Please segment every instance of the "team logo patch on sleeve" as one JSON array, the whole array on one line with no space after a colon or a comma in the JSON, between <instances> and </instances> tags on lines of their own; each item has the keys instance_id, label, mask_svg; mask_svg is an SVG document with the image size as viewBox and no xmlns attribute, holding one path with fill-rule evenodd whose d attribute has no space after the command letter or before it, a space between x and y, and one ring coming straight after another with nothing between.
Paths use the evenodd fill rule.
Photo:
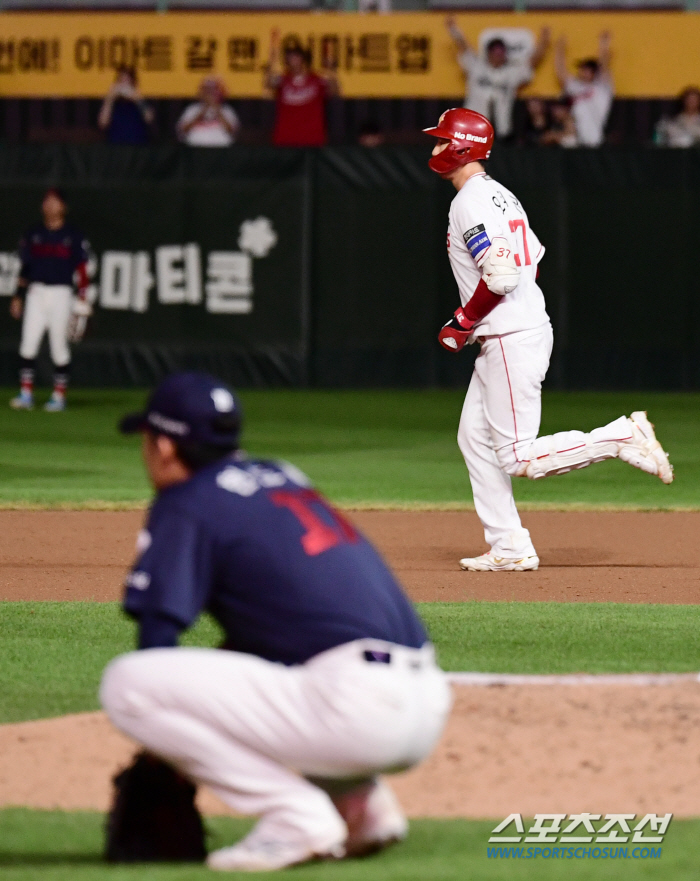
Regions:
<instances>
[{"instance_id":1,"label":"team logo patch on sleeve","mask_svg":"<svg viewBox=\"0 0 700 881\"><path fill-rule=\"evenodd\" d=\"M491 243L482 223L465 232L463 238L472 258L476 260L483 251L490 247Z\"/></svg>"}]
</instances>

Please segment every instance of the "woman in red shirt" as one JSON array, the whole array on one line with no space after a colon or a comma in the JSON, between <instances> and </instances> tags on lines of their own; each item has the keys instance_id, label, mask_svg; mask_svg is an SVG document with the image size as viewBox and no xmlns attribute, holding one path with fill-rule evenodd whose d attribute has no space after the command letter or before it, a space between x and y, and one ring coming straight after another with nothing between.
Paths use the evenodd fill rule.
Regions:
<instances>
[{"instance_id":1,"label":"woman in red shirt","mask_svg":"<svg viewBox=\"0 0 700 881\"><path fill-rule=\"evenodd\" d=\"M327 98L336 96L339 92L337 79L331 71L325 76L316 75L310 68L310 58L304 50L296 46L285 50L285 71L280 73L279 66L280 48L278 31L272 31L270 61L265 77L265 86L275 93L276 107L276 117L272 143L281 146L324 146L327 142L327 131L325 115L325 102Z\"/></svg>"}]
</instances>

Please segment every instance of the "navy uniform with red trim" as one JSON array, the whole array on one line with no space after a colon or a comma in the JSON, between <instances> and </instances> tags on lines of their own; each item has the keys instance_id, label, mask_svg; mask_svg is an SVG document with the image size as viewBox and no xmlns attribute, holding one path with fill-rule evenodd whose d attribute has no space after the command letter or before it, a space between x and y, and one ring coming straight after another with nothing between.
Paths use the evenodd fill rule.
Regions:
<instances>
[{"instance_id":1,"label":"navy uniform with red trim","mask_svg":"<svg viewBox=\"0 0 700 881\"><path fill-rule=\"evenodd\" d=\"M42 206L44 221L30 228L21 239L18 249L21 265L16 293L11 304L11 312L15 318L23 317L20 351L20 394L10 402L15 409L32 409L36 358L44 335L48 333L51 356L55 369L53 395L44 408L53 413L64 409L70 362L69 340L76 341L82 335L77 332L78 325L83 329L91 308L86 299L88 245L81 231L65 221L66 207L65 196L53 187L45 194Z\"/></svg>"},{"instance_id":2,"label":"navy uniform with red trim","mask_svg":"<svg viewBox=\"0 0 700 881\"><path fill-rule=\"evenodd\" d=\"M258 826L243 842L209 856L211 868L249 870L281 868L323 854L357 854L405 837L407 824L393 794L375 775L415 764L429 753L442 730L451 700L424 628L395 577L368 540L309 484L307 477L289 463L252 459L237 449L241 407L232 391L205 374L187 373L170 376L153 394L145 411L123 420L122 431L143 431L147 467L165 444L177 452L181 476L160 488L138 542L137 559L127 579L124 609L138 621L140 650L113 661L104 675L100 699L113 722L132 738L197 782L206 782L235 811L260 815ZM177 648L179 636L204 612L211 614L223 630L225 651Z\"/></svg>"},{"instance_id":3,"label":"navy uniform with red trim","mask_svg":"<svg viewBox=\"0 0 700 881\"><path fill-rule=\"evenodd\" d=\"M462 569L477 571L521 571L538 569L539 560L528 530L523 527L514 502L511 477L527 477L534 479L565 472L616 456L670 484L673 471L645 413L641 410L588 433L567 430L548 437L538 437L541 414L541 386L548 368L553 342L553 333L538 280L538 265L546 252L531 227L524 208L514 194L487 174L484 164L490 155L495 133L488 119L471 110L458 108L444 112L436 127L424 131L439 139L429 163L431 169L453 183L457 193L450 208L447 244L449 257L462 304L439 332L439 342L449 351L458 352L467 344L478 342L481 346L462 413L457 440L468 468L476 511L483 525L489 552L460 560Z\"/></svg>"}]
</instances>

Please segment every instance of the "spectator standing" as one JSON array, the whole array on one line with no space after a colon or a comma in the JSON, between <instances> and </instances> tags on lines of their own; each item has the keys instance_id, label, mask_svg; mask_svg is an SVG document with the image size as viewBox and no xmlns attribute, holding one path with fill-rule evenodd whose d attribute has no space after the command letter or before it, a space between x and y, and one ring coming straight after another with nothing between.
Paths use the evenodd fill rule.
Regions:
<instances>
[{"instance_id":1,"label":"spectator standing","mask_svg":"<svg viewBox=\"0 0 700 881\"><path fill-rule=\"evenodd\" d=\"M655 138L656 145L678 148L700 147L700 90L696 87L691 87L684 90L679 97L679 111L673 119L663 118L656 127Z\"/></svg>"},{"instance_id":2,"label":"spectator standing","mask_svg":"<svg viewBox=\"0 0 700 881\"><path fill-rule=\"evenodd\" d=\"M578 62L576 76L569 75L567 67L567 52L566 39L562 36L557 42L555 49L555 70L564 94L573 100L572 112L576 127L578 145L590 147L598 147L603 143L605 126L610 112L614 93L613 81L610 72L611 50L611 40L609 32L601 32L599 39L599 47L598 58L588 58Z\"/></svg>"},{"instance_id":3,"label":"spectator standing","mask_svg":"<svg viewBox=\"0 0 700 881\"><path fill-rule=\"evenodd\" d=\"M571 100L564 97L552 103L550 107L550 124L547 131L543 133L540 143L544 145L554 145L566 148L572 148L578 145L576 125L571 109Z\"/></svg>"},{"instance_id":4,"label":"spectator standing","mask_svg":"<svg viewBox=\"0 0 700 881\"><path fill-rule=\"evenodd\" d=\"M308 54L300 47L289 47L284 54L285 70L280 72L280 31L272 30L270 60L265 76L265 87L274 93L276 104L275 123L272 142L279 146L324 146L328 141L325 108L326 99L340 94L335 72L329 69L324 77L312 72Z\"/></svg>"},{"instance_id":5,"label":"spectator standing","mask_svg":"<svg viewBox=\"0 0 700 881\"><path fill-rule=\"evenodd\" d=\"M230 106L224 103L225 91L223 82L217 77L207 77L202 82L199 89L199 101L190 104L182 114L177 124L177 134L179 139L189 146L204 147L227 147L234 143L240 127L238 116Z\"/></svg>"},{"instance_id":6,"label":"spectator standing","mask_svg":"<svg viewBox=\"0 0 700 881\"><path fill-rule=\"evenodd\" d=\"M497 137L502 139L511 137L513 129L513 107L519 88L531 80L534 72L543 61L550 43L550 28L542 28L535 50L529 59L513 62L508 59L508 51L503 39L490 40L486 48L486 57L482 58L469 43L453 17L447 17L446 26L456 46L458 53L458 62L468 78L464 106L485 116L492 122Z\"/></svg>"},{"instance_id":7,"label":"spectator standing","mask_svg":"<svg viewBox=\"0 0 700 881\"><path fill-rule=\"evenodd\" d=\"M150 127L154 117L153 110L145 101L139 90L136 70L122 65L117 71L116 78L103 103L98 118L98 127L106 133L106 140L112 144L121 144L142 145L148 143L150 136Z\"/></svg>"}]
</instances>

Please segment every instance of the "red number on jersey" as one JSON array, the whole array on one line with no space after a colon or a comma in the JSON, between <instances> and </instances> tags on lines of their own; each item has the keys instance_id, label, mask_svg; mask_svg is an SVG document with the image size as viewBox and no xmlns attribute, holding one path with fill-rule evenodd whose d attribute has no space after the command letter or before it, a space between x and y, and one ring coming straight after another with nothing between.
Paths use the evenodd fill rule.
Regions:
<instances>
[{"instance_id":1,"label":"red number on jersey","mask_svg":"<svg viewBox=\"0 0 700 881\"><path fill-rule=\"evenodd\" d=\"M531 260L526 235L525 221L521 219L516 220L510 220L509 225L511 232L521 231L524 257L524 265L531 265ZM519 266L523 265L520 257L517 253L515 256L516 265Z\"/></svg>"},{"instance_id":2,"label":"red number on jersey","mask_svg":"<svg viewBox=\"0 0 700 881\"><path fill-rule=\"evenodd\" d=\"M310 556L316 556L340 544L357 542L359 537L352 525L338 512L332 508L314 490L305 489L295 492L280 490L270 493L270 497L275 505L289 509L306 530L300 539L305 553ZM313 505L322 507L334 521L334 525L330 525L320 518Z\"/></svg>"},{"instance_id":3,"label":"red number on jersey","mask_svg":"<svg viewBox=\"0 0 700 881\"><path fill-rule=\"evenodd\" d=\"M451 234L448 230L447 235L447 248L449 251L450 247L450 238Z\"/></svg>"}]
</instances>

